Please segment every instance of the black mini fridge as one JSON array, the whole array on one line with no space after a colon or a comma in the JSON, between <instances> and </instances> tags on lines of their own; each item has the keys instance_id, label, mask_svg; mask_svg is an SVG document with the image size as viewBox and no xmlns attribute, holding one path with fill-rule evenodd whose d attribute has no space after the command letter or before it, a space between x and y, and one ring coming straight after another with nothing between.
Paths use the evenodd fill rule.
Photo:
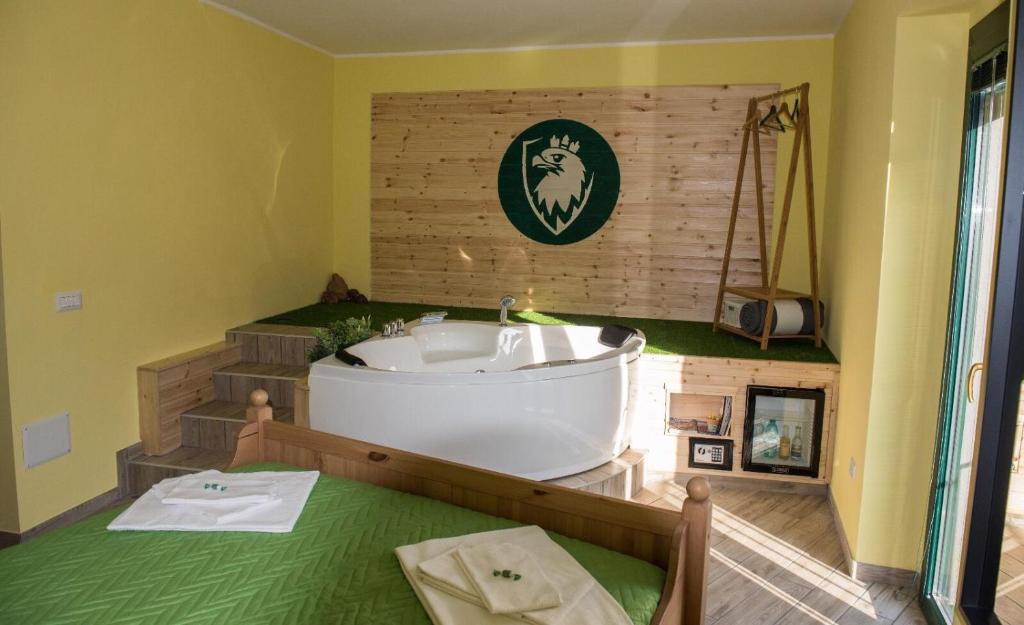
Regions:
<instances>
[{"instance_id":1,"label":"black mini fridge","mask_svg":"<svg viewBox=\"0 0 1024 625\"><path fill-rule=\"evenodd\" d=\"M819 476L825 397L824 390L757 386L748 386L742 460L745 471L804 476L815 478Z\"/></svg>"}]
</instances>

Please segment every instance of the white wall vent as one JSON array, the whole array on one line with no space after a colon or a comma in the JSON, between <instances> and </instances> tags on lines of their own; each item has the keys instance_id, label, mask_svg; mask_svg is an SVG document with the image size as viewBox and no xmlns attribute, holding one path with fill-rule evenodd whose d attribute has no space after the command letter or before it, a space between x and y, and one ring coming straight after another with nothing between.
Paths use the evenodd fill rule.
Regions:
<instances>
[{"instance_id":1,"label":"white wall vent","mask_svg":"<svg viewBox=\"0 0 1024 625\"><path fill-rule=\"evenodd\" d=\"M23 428L23 444L24 464L25 468L32 468L69 453L71 449L69 414L66 412L57 416L37 421Z\"/></svg>"}]
</instances>

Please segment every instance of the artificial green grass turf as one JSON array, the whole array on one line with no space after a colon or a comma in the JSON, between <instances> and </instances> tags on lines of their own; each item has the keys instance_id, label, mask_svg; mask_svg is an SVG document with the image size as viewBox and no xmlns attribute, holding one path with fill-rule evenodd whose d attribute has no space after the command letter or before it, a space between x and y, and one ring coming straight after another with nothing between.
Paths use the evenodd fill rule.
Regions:
<instances>
[{"instance_id":1,"label":"artificial green grass turf","mask_svg":"<svg viewBox=\"0 0 1024 625\"><path fill-rule=\"evenodd\" d=\"M836 359L827 346L817 349L811 341L792 339L770 341L768 350L762 352L756 342L725 332L713 333L711 323L700 322L555 313L509 311L509 320L513 321L552 325L576 325L603 326L611 324L621 324L641 329L647 337L645 353L654 354L685 355L824 363L837 363ZM315 304L260 320L264 323L322 327L333 321L353 317L371 316L375 327L391 320L401 318L410 321L429 311L447 310L449 320L498 321L498 310L431 305L376 302L357 304L345 302L337 304Z\"/></svg>"}]
</instances>

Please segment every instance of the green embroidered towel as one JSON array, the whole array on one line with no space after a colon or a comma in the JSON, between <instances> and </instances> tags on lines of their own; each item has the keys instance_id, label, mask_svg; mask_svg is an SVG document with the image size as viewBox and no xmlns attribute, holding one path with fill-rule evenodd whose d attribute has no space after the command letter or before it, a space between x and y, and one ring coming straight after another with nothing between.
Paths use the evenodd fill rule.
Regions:
<instances>
[{"instance_id":1,"label":"green embroidered towel","mask_svg":"<svg viewBox=\"0 0 1024 625\"><path fill-rule=\"evenodd\" d=\"M508 542L459 546L453 556L489 611L494 614L515 614L557 607L562 604L562 597L533 557L524 549Z\"/></svg>"},{"instance_id":2,"label":"green embroidered towel","mask_svg":"<svg viewBox=\"0 0 1024 625\"><path fill-rule=\"evenodd\" d=\"M278 498L278 490L277 483L271 480L249 478L244 474L227 474L214 470L210 470L179 478L160 500L164 504L176 505L199 504L262 504Z\"/></svg>"}]
</instances>

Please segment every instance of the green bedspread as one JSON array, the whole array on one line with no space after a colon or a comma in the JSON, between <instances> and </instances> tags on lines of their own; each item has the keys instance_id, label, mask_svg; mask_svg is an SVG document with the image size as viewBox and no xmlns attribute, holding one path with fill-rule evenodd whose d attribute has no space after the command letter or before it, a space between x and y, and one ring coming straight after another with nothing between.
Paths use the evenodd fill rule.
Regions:
<instances>
[{"instance_id":1,"label":"green bedspread","mask_svg":"<svg viewBox=\"0 0 1024 625\"><path fill-rule=\"evenodd\" d=\"M512 527L516 523L439 502L340 478L321 476L292 534L140 532L108 532L104 528L121 510L114 509L0 552L0 622L4 624L223 624L246 623L388 625L430 625L428 617L405 579L392 549L428 539ZM657 606L665 573L651 564L578 541L551 534L623 605L635 624L648 624ZM280 470L285 466L254 465L248 470Z\"/></svg>"}]
</instances>

